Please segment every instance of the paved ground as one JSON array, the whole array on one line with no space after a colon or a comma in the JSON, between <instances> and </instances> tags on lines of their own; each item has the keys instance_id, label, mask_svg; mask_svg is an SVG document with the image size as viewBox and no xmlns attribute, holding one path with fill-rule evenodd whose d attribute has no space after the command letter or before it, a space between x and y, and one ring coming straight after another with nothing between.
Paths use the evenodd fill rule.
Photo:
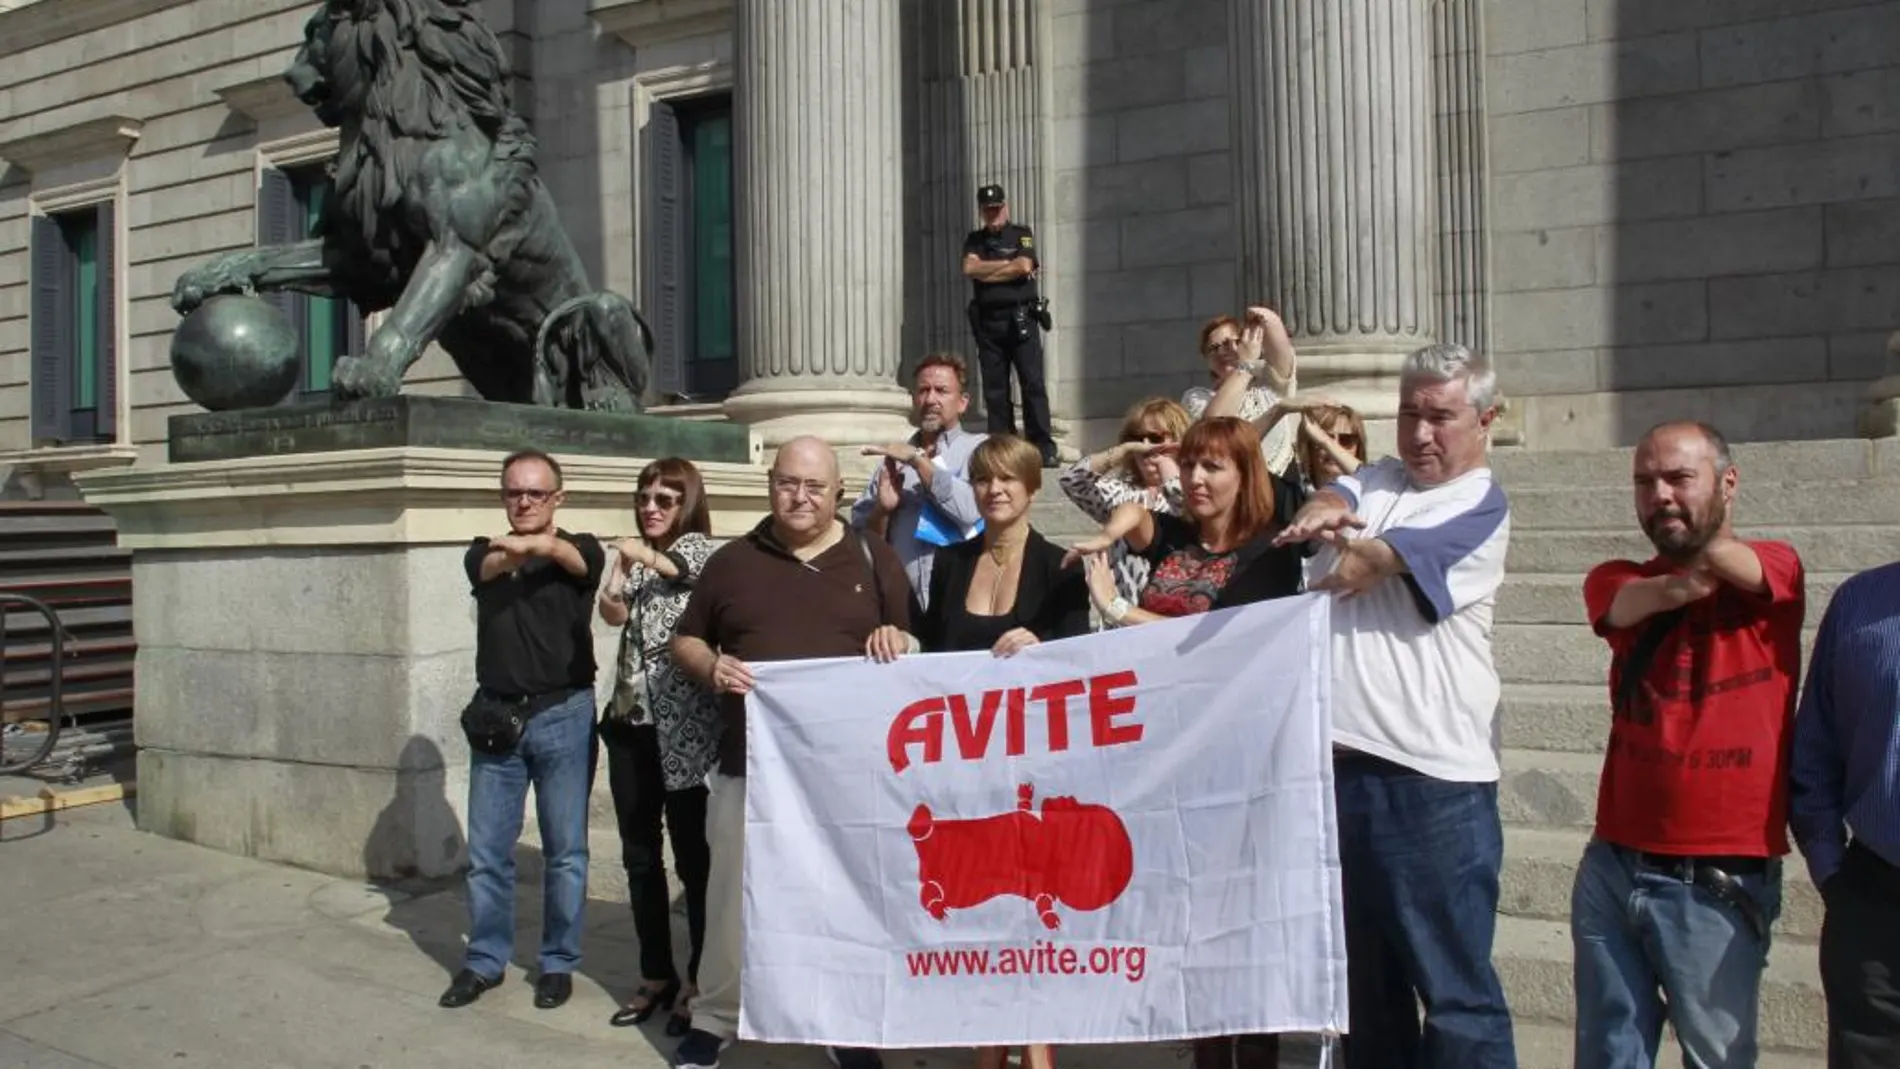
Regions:
<instances>
[{"instance_id":1,"label":"paved ground","mask_svg":"<svg viewBox=\"0 0 1900 1069\"><path fill-rule=\"evenodd\" d=\"M624 903L590 901L584 968L571 1003L556 1011L535 1010L525 970L511 969L506 983L466 1010L445 1012L434 1004L460 954L464 912L458 888L382 888L220 854L136 831L126 805L107 804L0 824L0 1064L11 1069L138 1069L199 1066L389 1069L544 1064L570 1069L661 1067L673 1044L655 1019L647 1029L612 1029L605 1021L634 983L635 939ZM1070 1047L1058 1056L1064 1068L1187 1067L1172 1046ZM828 1066L817 1049L741 1045L723 1059L733 1069ZM886 1056L892 1069L968 1067L967 1051L905 1051ZM524 895L520 913L528 923L517 965L531 964L538 902ZM34 793L39 785L0 779L0 796ZM1289 1066L1314 1063L1304 1045L1286 1059Z\"/></svg>"}]
</instances>

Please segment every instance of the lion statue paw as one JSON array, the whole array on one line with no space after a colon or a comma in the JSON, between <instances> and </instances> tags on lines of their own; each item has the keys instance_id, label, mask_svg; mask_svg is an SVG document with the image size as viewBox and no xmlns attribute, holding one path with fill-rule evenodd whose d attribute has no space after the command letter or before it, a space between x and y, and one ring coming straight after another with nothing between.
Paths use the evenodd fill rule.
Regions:
<instances>
[{"instance_id":1,"label":"lion statue paw","mask_svg":"<svg viewBox=\"0 0 1900 1069\"><path fill-rule=\"evenodd\" d=\"M171 299L174 310L181 315L187 315L210 297L219 294L243 292L253 286L251 266L254 257L249 251L225 255L183 272L175 283Z\"/></svg>"},{"instance_id":2,"label":"lion statue paw","mask_svg":"<svg viewBox=\"0 0 1900 1069\"><path fill-rule=\"evenodd\" d=\"M332 391L340 400L347 400L395 396L401 391L402 373L382 362L359 356L346 356L336 361L332 376Z\"/></svg>"}]
</instances>

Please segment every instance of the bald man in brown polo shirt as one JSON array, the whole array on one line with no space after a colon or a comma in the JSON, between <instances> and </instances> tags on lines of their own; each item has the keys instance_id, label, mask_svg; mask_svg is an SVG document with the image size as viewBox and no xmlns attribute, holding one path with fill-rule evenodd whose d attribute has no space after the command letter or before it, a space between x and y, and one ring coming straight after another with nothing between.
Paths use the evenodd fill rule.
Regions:
<instances>
[{"instance_id":1,"label":"bald man in brown polo shirt","mask_svg":"<svg viewBox=\"0 0 1900 1069\"><path fill-rule=\"evenodd\" d=\"M707 899L707 925L691 1030L672 1058L681 1069L716 1069L720 1052L736 1038L740 1006L743 845L745 798L745 697L754 683L749 663L866 654L885 661L908 645L910 584L897 555L882 539L860 537L836 518L842 480L834 451L820 439L805 436L788 442L777 452L769 477L771 515L743 537L726 544L709 559L677 627L670 649L677 663L720 696L724 723L719 766L709 778L707 833L712 856ZM871 1069L882 1064L874 1050L838 1048L832 1052L842 1069Z\"/></svg>"}]
</instances>

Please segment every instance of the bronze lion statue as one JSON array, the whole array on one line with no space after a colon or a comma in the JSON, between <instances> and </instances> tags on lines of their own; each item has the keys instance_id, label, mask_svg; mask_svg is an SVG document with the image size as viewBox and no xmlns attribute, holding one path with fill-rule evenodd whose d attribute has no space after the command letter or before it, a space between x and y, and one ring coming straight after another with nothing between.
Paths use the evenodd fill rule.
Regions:
<instances>
[{"instance_id":1,"label":"bronze lion statue","mask_svg":"<svg viewBox=\"0 0 1900 1069\"><path fill-rule=\"evenodd\" d=\"M535 167L535 140L509 102L507 68L499 43L474 10L477 0L327 0L306 23L304 42L284 77L296 95L341 136L333 186L311 240L230 253L181 274L171 304L182 316L216 293L285 290L349 299L363 313L390 310L366 340L366 352L340 358L333 372L332 395L344 400L397 394L407 371L432 341L440 343L481 396L492 401L637 412L650 368L652 333L630 302L615 293L594 291Z\"/></svg>"}]
</instances>

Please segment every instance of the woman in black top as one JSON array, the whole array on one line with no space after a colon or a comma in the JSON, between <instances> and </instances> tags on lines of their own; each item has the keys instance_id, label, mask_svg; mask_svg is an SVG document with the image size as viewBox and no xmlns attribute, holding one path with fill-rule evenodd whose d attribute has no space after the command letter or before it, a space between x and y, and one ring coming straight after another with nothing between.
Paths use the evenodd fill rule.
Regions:
<instances>
[{"instance_id":1,"label":"woman in black top","mask_svg":"<svg viewBox=\"0 0 1900 1069\"><path fill-rule=\"evenodd\" d=\"M1089 589L1097 609L1112 626L1130 626L1294 595L1301 591L1302 557L1299 546L1275 547L1271 539L1301 503L1298 489L1267 470L1254 426L1235 417L1205 419L1190 428L1178 447L1185 506L1181 517L1152 512L1133 501L1118 507L1100 535L1075 547L1086 556ZM1194 1040L1194 1069L1270 1069L1278 1064L1278 1036L1253 1034ZM1131 605L1117 589L1105 550L1124 537L1131 551L1150 560L1153 569L1136 605Z\"/></svg>"},{"instance_id":2,"label":"woman in black top","mask_svg":"<svg viewBox=\"0 0 1900 1069\"><path fill-rule=\"evenodd\" d=\"M1036 447L1013 435L993 435L976 448L967 467L985 528L981 537L938 550L933 561L928 608L919 620L917 637L925 652L988 650L1003 658L1037 643L1085 634L1090 630L1088 594L1081 569L1064 566L1064 551L1033 530L1028 522L1029 509L1041 485L1042 458ZM1026 1050L1025 1069L1053 1069L1053 1049L1045 1044L1030 1044ZM978 1050L977 1069L999 1069L1007 1063L1007 1047L985 1047Z\"/></svg>"},{"instance_id":3,"label":"woman in black top","mask_svg":"<svg viewBox=\"0 0 1900 1069\"><path fill-rule=\"evenodd\" d=\"M933 561L928 608L919 621L916 635L926 653L987 649L1006 657L1031 644L1084 634L1089 630L1087 588L1080 568L1063 569L1064 551L1030 528L1028 513L1041 484L1041 456L1034 446L1013 435L988 437L972 454L968 471L985 527L982 536L938 550Z\"/></svg>"}]
</instances>

